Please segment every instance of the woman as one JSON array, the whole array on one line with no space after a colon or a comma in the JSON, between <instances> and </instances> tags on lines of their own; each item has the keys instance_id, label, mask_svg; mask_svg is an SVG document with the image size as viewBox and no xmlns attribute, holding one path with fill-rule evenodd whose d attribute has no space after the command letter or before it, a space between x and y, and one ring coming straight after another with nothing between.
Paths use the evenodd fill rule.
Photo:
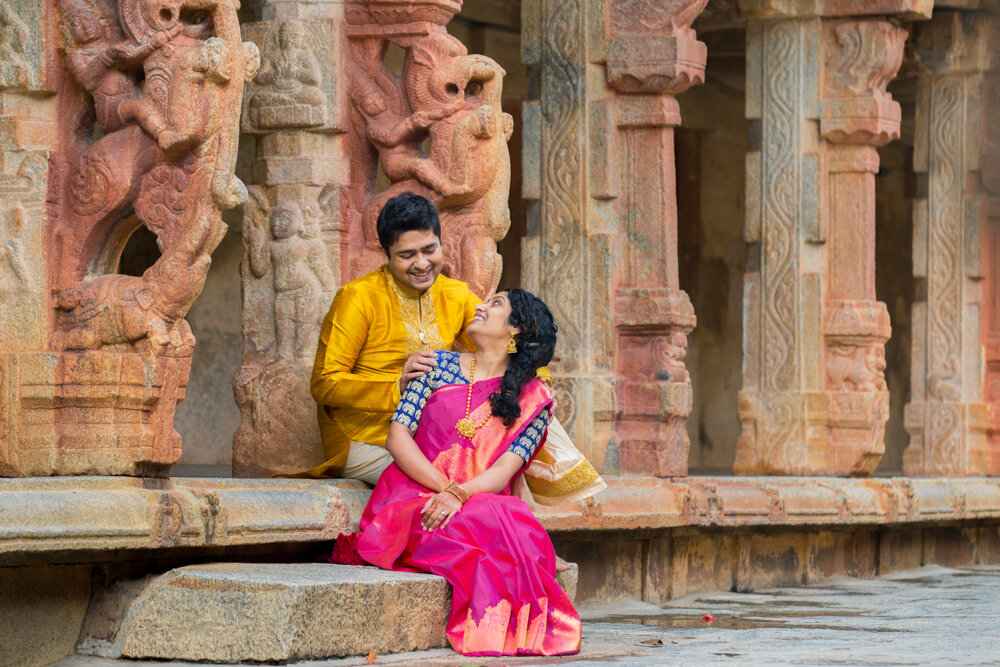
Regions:
<instances>
[{"instance_id":1,"label":"woman","mask_svg":"<svg viewBox=\"0 0 1000 667\"><path fill-rule=\"evenodd\" d=\"M551 540L523 500L510 494L511 481L524 470L543 440L552 404L551 392L535 373L552 359L556 329L549 309L536 297L520 289L499 293L479 307L467 330L477 347L475 354L437 352L437 368L410 382L391 422L386 446L395 461L381 476L362 517L358 553L365 561L386 569L429 572L445 577L453 586L452 606L446 634L455 650L467 655L576 654L581 644L581 623L571 601L555 581L555 556Z\"/></svg>"}]
</instances>

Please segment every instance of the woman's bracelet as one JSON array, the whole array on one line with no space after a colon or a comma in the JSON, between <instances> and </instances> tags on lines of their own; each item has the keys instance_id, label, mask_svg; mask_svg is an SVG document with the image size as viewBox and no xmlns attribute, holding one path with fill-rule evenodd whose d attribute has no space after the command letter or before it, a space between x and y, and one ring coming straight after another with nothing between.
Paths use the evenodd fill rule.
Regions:
<instances>
[{"instance_id":1,"label":"woman's bracelet","mask_svg":"<svg viewBox=\"0 0 1000 667\"><path fill-rule=\"evenodd\" d=\"M449 481L448 485L444 489L443 491L450 493L460 501L463 505L470 499L470 494L460 485L453 481Z\"/></svg>"}]
</instances>

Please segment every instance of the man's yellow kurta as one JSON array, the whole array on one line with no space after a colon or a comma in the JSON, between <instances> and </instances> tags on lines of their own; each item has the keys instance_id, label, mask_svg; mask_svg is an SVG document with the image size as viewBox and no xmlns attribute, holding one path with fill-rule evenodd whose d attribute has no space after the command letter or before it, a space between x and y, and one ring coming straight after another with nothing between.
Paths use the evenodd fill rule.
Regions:
<instances>
[{"instance_id":1,"label":"man's yellow kurta","mask_svg":"<svg viewBox=\"0 0 1000 667\"><path fill-rule=\"evenodd\" d=\"M383 446L387 438L389 422L399 398L398 382L405 359L419 350L451 350L455 341L470 351L475 346L463 331L472 320L480 300L463 282L440 275L422 296L395 281L385 266L342 286L323 322L311 382L311 391L318 405L318 420L327 461L308 472L310 476L337 477L345 467L351 440Z\"/></svg>"}]
</instances>

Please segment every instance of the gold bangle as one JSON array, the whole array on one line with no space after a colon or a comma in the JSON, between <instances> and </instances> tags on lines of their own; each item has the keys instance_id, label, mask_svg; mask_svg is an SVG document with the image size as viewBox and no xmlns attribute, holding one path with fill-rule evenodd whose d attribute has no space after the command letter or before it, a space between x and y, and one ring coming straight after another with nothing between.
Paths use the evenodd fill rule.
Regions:
<instances>
[{"instance_id":1,"label":"gold bangle","mask_svg":"<svg viewBox=\"0 0 1000 667\"><path fill-rule=\"evenodd\" d=\"M461 486L453 481L450 481L444 490L454 496L464 505L470 499L470 494Z\"/></svg>"}]
</instances>

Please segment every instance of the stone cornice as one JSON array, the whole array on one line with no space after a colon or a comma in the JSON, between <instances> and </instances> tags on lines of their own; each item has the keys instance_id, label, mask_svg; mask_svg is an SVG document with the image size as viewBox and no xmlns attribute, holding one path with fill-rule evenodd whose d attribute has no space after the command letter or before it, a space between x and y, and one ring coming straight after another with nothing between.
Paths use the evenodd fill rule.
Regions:
<instances>
[{"instance_id":1,"label":"stone cornice","mask_svg":"<svg viewBox=\"0 0 1000 667\"><path fill-rule=\"evenodd\" d=\"M103 561L114 551L148 549L168 550L175 547L221 547L326 541L355 528L370 493L362 483L344 480L291 480L84 478L0 479L0 562L47 554L81 562ZM635 476L606 478L610 488L592 499L560 506L533 508L545 527L555 533L682 528L782 528L819 525L827 529L899 524L936 523L1000 519L1000 478L916 478L846 479L819 477L692 477L668 479Z\"/></svg>"},{"instance_id":2,"label":"stone cornice","mask_svg":"<svg viewBox=\"0 0 1000 667\"><path fill-rule=\"evenodd\" d=\"M739 0L740 10L745 17L759 19L804 18L822 18L856 16L895 16L908 19L929 19L934 6L933 0Z\"/></svg>"}]
</instances>

